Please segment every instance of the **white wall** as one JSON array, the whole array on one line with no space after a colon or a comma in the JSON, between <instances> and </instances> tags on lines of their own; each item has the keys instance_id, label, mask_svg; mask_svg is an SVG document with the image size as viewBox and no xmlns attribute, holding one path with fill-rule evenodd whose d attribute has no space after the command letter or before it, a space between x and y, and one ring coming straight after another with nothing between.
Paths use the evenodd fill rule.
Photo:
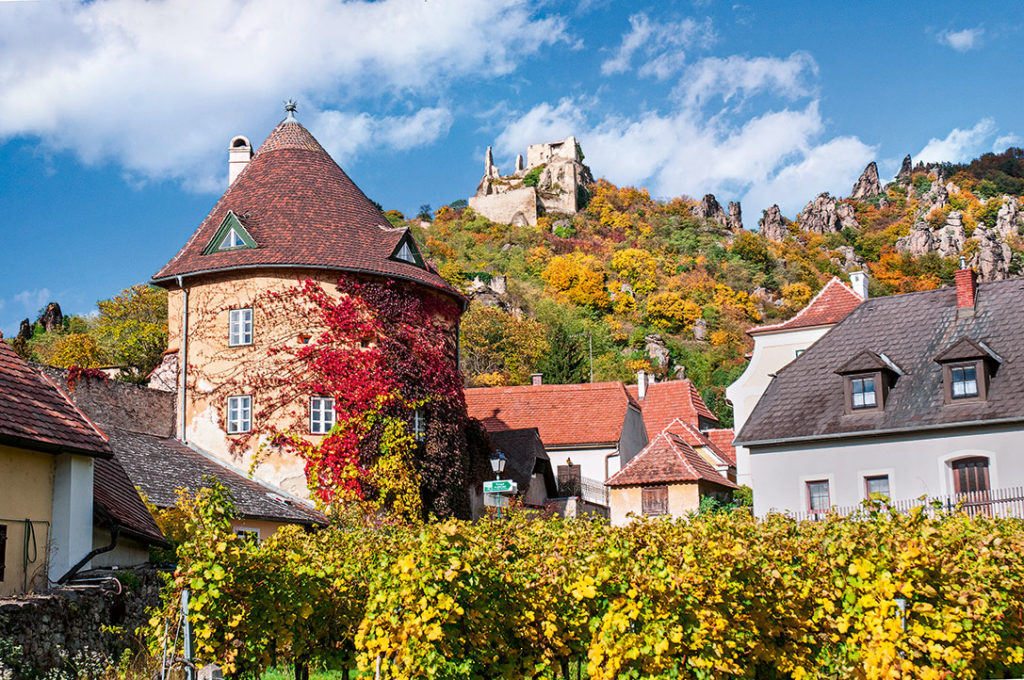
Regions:
<instances>
[{"instance_id":1,"label":"white wall","mask_svg":"<svg viewBox=\"0 0 1024 680\"><path fill-rule=\"evenodd\" d=\"M890 479L890 493L893 500L912 499L922 495L941 496L953 493L950 461L963 457L984 456L989 458L990 487L994 489L1024 485L1024 428L1017 426L932 431L913 435L852 439L776 447L755 447L750 459L752 473L757 482L754 488L755 514L762 515L772 510L801 512L807 510L806 481L829 479L831 504L841 506L856 505L865 498L864 476L888 474Z\"/></svg>"},{"instance_id":2,"label":"white wall","mask_svg":"<svg viewBox=\"0 0 1024 680\"><path fill-rule=\"evenodd\" d=\"M50 580L56 581L92 550L93 534L93 459L85 456L66 454L55 456L54 487L49 575Z\"/></svg>"},{"instance_id":3,"label":"white wall","mask_svg":"<svg viewBox=\"0 0 1024 680\"><path fill-rule=\"evenodd\" d=\"M581 466L581 476L602 482L620 469L620 462L616 447L586 449L582 448L569 449L547 448L552 467L557 477L557 466L566 464L570 458L573 464ZM608 462L608 475L605 474L605 459L608 454L615 454Z\"/></svg>"},{"instance_id":4,"label":"white wall","mask_svg":"<svg viewBox=\"0 0 1024 680\"><path fill-rule=\"evenodd\" d=\"M754 347L750 361L743 374L726 389L726 397L733 404L734 430L738 434L772 379L771 374L776 373L796 358L796 352L808 348L829 330L832 326L822 326L813 328L760 334L754 335ZM746 447L736 446L736 456L737 484L754 487L754 477L751 469L750 454Z\"/></svg>"}]
</instances>

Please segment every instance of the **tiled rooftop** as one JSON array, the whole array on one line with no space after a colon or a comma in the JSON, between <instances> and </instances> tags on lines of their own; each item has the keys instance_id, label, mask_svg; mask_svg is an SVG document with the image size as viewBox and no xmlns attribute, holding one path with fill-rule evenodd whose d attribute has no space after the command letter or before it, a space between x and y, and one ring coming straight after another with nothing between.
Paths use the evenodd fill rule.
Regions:
<instances>
[{"instance_id":1,"label":"tiled rooftop","mask_svg":"<svg viewBox=\"0 0 1024 680\"><path fill-rule=\"evenodd\" d=\"M859 295L846 285L837 277L833 277L805 307L793 317L783 322L753 328L748 331L751 335L768 332L807 328L838 323L863 301Z\"/></svg>"}]
</instances>

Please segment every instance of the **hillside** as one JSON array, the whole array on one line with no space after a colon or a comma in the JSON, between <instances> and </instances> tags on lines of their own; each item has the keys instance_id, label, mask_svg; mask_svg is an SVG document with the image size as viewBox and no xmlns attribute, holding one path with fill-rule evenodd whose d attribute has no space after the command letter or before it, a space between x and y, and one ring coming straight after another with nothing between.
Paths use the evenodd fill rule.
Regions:
<instances>
[{"instance_id":1,"label":"hillside","mask_svg":"<svg viewBox=\"0 0 1024 680\"><path fill-rule=\"evenodd\" d=\"M460 287L473 300L462 324L462 357L468 385L525 384L533 372L543 372L545 382L588 381L592 342L594 380L634 380L637 369L652 371L661 379L685 375L694 381L708 403L726 424L732 419L723 391L745 368L745 355L753 346L746 329L790 317L834 275L848 281L848 271L864 268L870 271L872 297L950 285L961 256L978 269L983 281L1018 275L1024 263L1019 193L1024 192L1024 151L1012 149L961 165L916 165L907 157L896 180L882 188L872 162L846 199L819 194L793 219L784 218L775 206L764 212L757 232L736 228L736 221L710 194L699 201L683 196L667 201L652 200L645 189L617 187L602 179L590 185L587 205L578 215L543 215L534 227L497 224L477 215L462 200L437 211L432 222L408 221L424 250L446 279ZM388 215L396 224L404 219L394 211Z\"/></svg>"}]
</instances>

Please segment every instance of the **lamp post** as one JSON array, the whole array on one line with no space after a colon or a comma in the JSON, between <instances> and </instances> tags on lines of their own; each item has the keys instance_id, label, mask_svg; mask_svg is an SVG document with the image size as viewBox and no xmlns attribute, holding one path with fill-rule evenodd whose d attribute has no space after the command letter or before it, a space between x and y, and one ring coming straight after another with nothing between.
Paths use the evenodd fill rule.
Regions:
<instances>
[{"instance_id":1,"label":"lamp post","mask_svg":"<svg viewBox=\"0 0 1024 680\"><path fill-rule=\"evenodd\" d=\"M495 453L490 460L492 468L496 475L496 479L501 479L501 475L505 468L507 459L504 453L500 449L495 451ZM502 518L500 495L498 497L497 514L498 518Z\"/></svg>"}]
</instances>

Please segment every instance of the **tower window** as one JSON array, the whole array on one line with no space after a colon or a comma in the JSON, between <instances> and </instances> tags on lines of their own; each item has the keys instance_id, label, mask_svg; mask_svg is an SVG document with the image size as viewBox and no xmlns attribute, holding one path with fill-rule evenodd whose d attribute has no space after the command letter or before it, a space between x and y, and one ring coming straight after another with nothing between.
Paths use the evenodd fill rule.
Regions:
<instances>
[{"instance_id":1,"label":"tower window","mask_svg":"<svg viewBox=\"0 0 1024 680\"><path fill-rule=\"evenodd\" d=\"M310 432L313 434L326 434L334 427L335 421L334 399L326 397L311 397L310 414Z\"/></svg>"},{"instance_id":2,"label":"tower window","mask_svg":"<svg viewBox=\"0 0 1024 680\"><path fill-rule=\"evenodd\" d=\"M418 408L414 410L413 417L413 435L416 441L420 442L424 441L426 437L427 423L426 416L422 408Z\"/></svg>"},{"instance_id":3,"label":"tower window","mask_svg":"<svg viewBox=\"0 0 1024 680\"><path fill-rule=\"evenodd\" d=\"M227 406L228 416L227 418L228 434L236 434L250 432L252 425L252 400L251 396L245 395L228 397Z\"/></svg>"},{"instance_id":4,"label":"tower window","mask_svg":"<svg viewBox=\"0 0 1024 680\"><path fill-rule=\"evenodd\" d=\"M253 312L252 308L243 308L241 309L231 309L229 315L229 346L235 346L250 345L253 341Z\"/></svg>"}]
</instances>

